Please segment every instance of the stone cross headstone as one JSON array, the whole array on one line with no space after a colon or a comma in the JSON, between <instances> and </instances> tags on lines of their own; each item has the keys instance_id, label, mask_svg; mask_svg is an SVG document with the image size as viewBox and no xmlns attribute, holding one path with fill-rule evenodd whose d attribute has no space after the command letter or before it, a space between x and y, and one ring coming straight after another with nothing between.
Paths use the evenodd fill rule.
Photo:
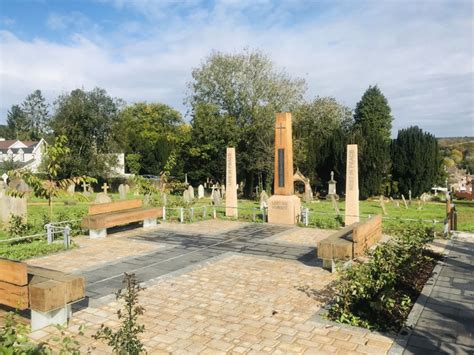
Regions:
<instances>
[{"instance_id":1,"label":"stone cross headstone","mask_svg":"<svg viewBox=\"0 0 474 355\"><path fill-rule=\"evenodd\" d=\"M204 187L201 183L198 187L198 199L200 199L204 198Z\"/></svg>"},{"instance_id":2,"label":"stone cross headstone","mask_svg":"<svg viewBox=\"0 0 474 355\"><path fill-rule=\"evenodd\" d=\"M214 189L216 190L213 190L212 195L213 204L216 206L220 206L221 204L221 200L220 191L218 189Z\"/></svg>"},{"instance_id":3,"label":"stone cross headstone","mask_svg":"<svg viewBox=\"0 0 474 355\"><path fill-rule=\"evenodd\" d=\"M293 225L298 223L301 212L301 201L294 193L293 149L292 128L292 115L288 112L276 113L275 128L275 150L274 195L268 199L268 222L272 223Z\"/></svg>"},{"instance_id":4,"label":"stone cross headstone","mask_svg":"<svg viewBox=\"0 0 474 355\"><path fill-rule=\"evenodd\" d=\"M268 207L268 202L269 198L268 195L265 190L263 190L260 195L260 210L264 210L263 209Z\"/></svg>"},{"instance_id":5,"label":"stone cross headstone","mask_svg":"<svg viewBox=\"0 0 474 355\"><path fill-rule=\"evenodd\" d=\"M4 183L7 184L8 178L9 177L8 174L4 173L3 172L2 178Z\"/></svg>"},{"instance_id":6,"label":"stone cross headstone","mask_svg":"<svg viewBox=\"0 0 474 355\"><path fill-rule=\"evenodd\" d=\"M72 184L68 186L67 191L68 195L74 195L75 191L75 187L76 187L75 183L72 183Z\"/></svg>"},{"instance_id":7,"label":"stone cross headstone","mask_svg":"<svg viewBox=\"0 0 474 355\"><path fill-rule=\"evenodd\" d=\"M109 188L109 187L105 181L103 185L102 184L102 189L105 195L107 195L107 191Z\"/></svg>"},{"instance_id":8,"label":"stone cross headstone","mask_svg":"<svg viewBox=\"0 0 474 355\"><path fill-rule=\"evenodd\" d=\"M225 198L226 194L226 184L223 184L221 187L221 194L222 198Z\"/></svg>"},{"instance_id":9,"label":"stone cross headstone","mask_svg":"<svg viewBox=\"0 0 474 355\"><path fill-rule=\"evenodd\" d=\"M225 214L229 217L238 217L238 209L237 192L236 188L237 184L236 167L236 156L234 147L227 147L226 152L226 183L227 189L224 185L222 190L225 194L225 201L226 209Z\"/></svg>"},{"instance_id":10,"label":"stone cross headstone","mask_svg":"<svg viewBox=\"0 0 474 355\"><path fill-rule=\"evenodd\" d=\"M83 194L86 196L89 196L90 194L89 185L87 183L83 182L82 185L83 190Z\"/></svg>"},{"instance_id":11,"label":"stone cross headstone","mask_svg":"<svg viewBox=\"0 0 474 355\"><path fill-rule=\"evenodd\" d=\"M118 188L119 196L119 197L121 200L125 200L126 198L126 189L124 184L120 184Z\"/></svg>"},{"instance_id":12,"label":"stone cross headstone","mask_svg":"<svg viewBox=\"0 0 474 355\"><path fill-rule=\"evenodd\" d=\"M335 194L331 194L330 197L332 205L333 208L338 216L340 215L340 211L338 207L337 201L336 200L336 196Z\"/></svg>"},{"instance_id":13,"label":"stone cross headstone","mask_svg":"<svg viewBox=\"0 0 474 355\"><path fill-rule=\"evenodd\" d=\"M383 195L380 195L380 205L382 209L383 215L387 215L387 213L385 205L385 200Z\"/></svg>"},{"instance_id":14,"label":"stone cross headstone","mask_svg":"<svg viewBox=\"0 0 474 355\"><path fill-rule=\"evenodd\" d=\"M407 203L403 194L401 195L405 208L408 209L408 207Z\"/></svg>"},{"instance_id":15,"label":"stone cross headstone","mask_svg":"<svg viewBox=\"0 0 474 355\"><path fill-rule=\"evenodd\" d=\"M358 171L358 146L355 144L348 144L347 147L346 176L345 207L345 225L347 226L359 222L359 194Z\"/></svg>"}]
</instances>

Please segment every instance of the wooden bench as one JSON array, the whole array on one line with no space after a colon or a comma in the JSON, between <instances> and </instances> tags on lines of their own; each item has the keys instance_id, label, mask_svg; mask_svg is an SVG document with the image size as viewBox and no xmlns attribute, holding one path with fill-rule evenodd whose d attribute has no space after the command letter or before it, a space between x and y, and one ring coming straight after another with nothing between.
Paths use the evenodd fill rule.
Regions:
<instances>
[{"instance_id":1,"label":"wooden bench","mask_svg":"<svg viewBox=\"0 0 474 355\"><path fill-rule=\"evenodd\" d=\"M382 215L377 215L365 221L359 222L345 227L318 243L317 250L317 257L323 260L323 268L329 269L334 272L336 260L343 261L347 261L363 255L368 249L380 240L382 233Z\"/></svg>"},{"instance_id":2,"label":"wooden bench","mask_svg":"<svg viewBox=\"0 0 474 355\"><path fill-rule=\"evenodd\" d=\"M84 217L82 223L83 228L89 229L89 234L91 238L105 237L107 234L107 228L123 225L135 222L143 221L143 228L149 228L155 226L157 218L162 217L162 209L160 208L142 207L142 201L137 199L135 200L128 200L99 204L94 204L90 206L88 216Z\"/></svg>"},{"instance_id":3,"label":"wooden bench","mask_svg":"<svg viewBox=\"0 0 474 355\"><path fill-rule=\"evenodd\" d=\"M28 265L22 262L0 258L0 304L21 310L31 309L31 324L32 330L37 330L51 324L65 324L71 315L71 304L85 298L85 278L81 276L67 274L62 272Z\"/></svg>"}]
</instances>

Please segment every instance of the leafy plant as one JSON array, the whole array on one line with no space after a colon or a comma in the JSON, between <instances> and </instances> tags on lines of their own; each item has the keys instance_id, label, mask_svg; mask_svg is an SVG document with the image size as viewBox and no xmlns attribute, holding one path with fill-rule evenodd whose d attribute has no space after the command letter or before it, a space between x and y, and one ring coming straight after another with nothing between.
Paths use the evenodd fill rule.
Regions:
<instances>
[{"instance_id":1,"label":"leafy plant","mask_svg":"<svg viewBox=\"0 0 474 355\"><path fill-rule=\"evenodd\" d=\"M24 219L23 216L13 215L11 215L7 231L9 236L12 237L19 237L27 235L28 231L32 228L31 227Z\"/></svg>"},{"instance_id":2,"label":"leafy plant","mask_svg":"<svg viewBox=\"0 0 474 355\"><path fill-rule=\"evenodd\" d=\"M28 326L17 321L15 314L13 312L9 312L5 317L5 325L0 330L0 353L5 355L24 354L43 354L46 350L42 344L38 345L31 343L27 335L30 331Z\"/></svg>"},{"instance_id":3,"label":"leafy plant","mask_svg":"<svg viewBox=\"0 0 474 355\"><path fill-rule=\"evenodd\" d=\"M333 286L336 295L331 303L328 314L329 318L338 322L372 329L387 330L398 330L403 324L418 294L431 271L430 266L434 260L428 254L425 248L426 243L432 240L432 234L425 228L416 225L399 233L397 237L369 252L370 259L366 262L340 271L342 276Z\"/></svg>"},{"instance_id":4,"label":"leafy plant","mask_svg":"<svg viewBox=\"0 0 474 355\"><path fill-rule=\"evenodd\" d=\"M56 329L60 332L60 336L53 337L52 340L59 348L58 355L80 355L80 344L78 340L73 336L66 334L66 326L56 325ZM85 325L81 324L79 328L78 335L82 336L84 335Z\"/></svg>"},{"instance_id":5,"label":"leafy plant","mask_svg":"<svg viewBox=\"0 0 474 355\"><path fill-rule=\"evenodd\" d=\"M101 339L106 340L108 345L112 347L114 352L118 354L137 354L145 352L144 346L139 338L139 334L144 332L145 326L138 323L138 317L144 313L144 308L138 304L138 295L143 289L139 284L134 274L129 274L125 273L123 281L124 288L119 290L116 294L116 299L123 302L123 309L117 311L118 319L122 321L119 329L115 331L108 327L103 325L93 337L96 339Z\"/></svg>"}]
</instances>

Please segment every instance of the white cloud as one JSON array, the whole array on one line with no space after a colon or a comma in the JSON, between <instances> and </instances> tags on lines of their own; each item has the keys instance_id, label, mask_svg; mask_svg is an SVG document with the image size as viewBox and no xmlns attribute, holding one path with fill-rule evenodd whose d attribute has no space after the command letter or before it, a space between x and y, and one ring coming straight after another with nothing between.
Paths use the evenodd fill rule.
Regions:
<instances>
[{"instance_id":1,"label":"white cloud","mask_svg":"<svg viewBox=\"0 0 474 355\"><path fill-rule=\"evenodd\" d=\"M288 13L294 10L287 4L277 6L270 2L220 2L213 9L198 8L194 1L185 2L188 15L176 16L176 2L130 1L125 2L118 0L116 6L127 11L147 12L152 21L125 23L113 33L75 34L70 44L57 44L43 40L23 41L10 32L1 33L0 104L2 114L14 103L21 102L26 95L38 87L51 100L60 93L79 87L90 89L95 86L103 87L111 94L130 102L142 100L165 102L185 112L182 103L192 68L197 66L214 50L236 52L246 47L262 49L280 67L285 69L292 75L305 78L308 84L308 97L330 95L353 108L369 85L378 84L388 99L395 117L394 129L416 124L438 135L474 135L472 14L465 10L470 6L451 7L447 4L421 2L410 7L393 3L376 3L352 9L341 5L313 21L307 18L296 24L285 23L294 18ZM304 10L305 2L293 2L295 8ZM254 18L268 14L259 24ZM138 31L148 34L138 38L134 36ZM247 20L249 8L253 17Z\"/></svg>"}]
</instances>

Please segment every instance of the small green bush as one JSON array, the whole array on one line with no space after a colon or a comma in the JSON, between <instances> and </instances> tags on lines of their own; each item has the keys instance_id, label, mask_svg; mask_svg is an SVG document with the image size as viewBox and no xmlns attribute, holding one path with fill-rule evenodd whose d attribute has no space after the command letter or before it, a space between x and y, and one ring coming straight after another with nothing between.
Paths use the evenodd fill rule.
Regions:
<instances>
[{"instance_id":1,"label":"small green bush","mask_svg":"<svg viewBox=\"0 0 474 355\"><path fill-rule=\"evenodd\" d=\"M329 307L328 318L335 321L377 330L396 330L400 329L421 289L420 276L434 260L426 254L425 244L433 239L431 230L419 225L415 225L402 231L392 240L379 246L369 254L370 258L366 263L357 264L352 267L341 270L341 278L333 285L336 295Z\"/></svg>"}]
</instances>

